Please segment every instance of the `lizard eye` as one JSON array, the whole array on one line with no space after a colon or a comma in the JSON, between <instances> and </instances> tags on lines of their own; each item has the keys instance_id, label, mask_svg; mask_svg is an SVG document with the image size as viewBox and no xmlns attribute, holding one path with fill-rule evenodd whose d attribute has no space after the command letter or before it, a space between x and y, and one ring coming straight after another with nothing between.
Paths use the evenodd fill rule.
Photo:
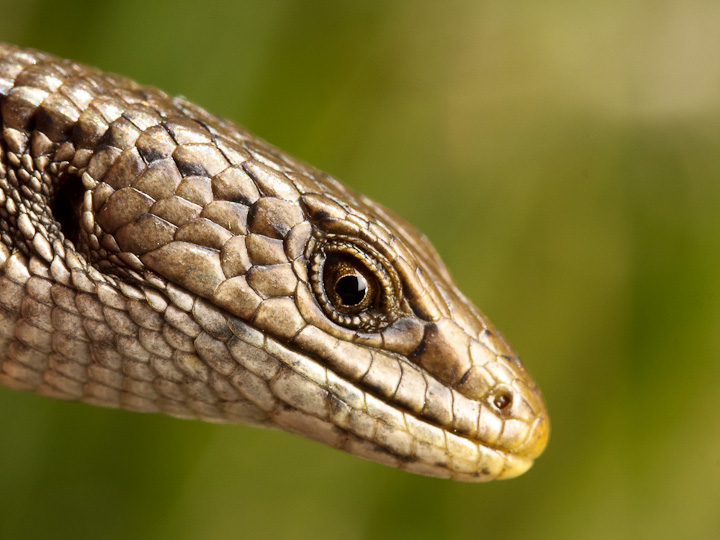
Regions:
<instances>
[{"instance_id":1,"label":"lizard eye","mask_svg":"<svg viewBox=\"0 0 720 540\"><path fill-rule=\"evenodd\" d=\"M378 294L378 287L377 282L368 268L359 260L351 256L332 254L326 258L323 270L323 281L326 294L333 307L342 313L349 314L356 314L376 305Z\"/></svg>"},{"instance_id":2,"label":"lizard eye","mask_svg":"<svg viewBox=\"0 0 720 540\"><path fill-rule=\"evenodd\" d=\"M331 320L343 326L369 331L378 331L388 325L397 315L400 289L387 265L380 261L381 257L365 246L361 246L351 241L333 240L322 245L313 255L311 267L311 281L313 290L320 305Z\"/></svg>"}]
</instances>

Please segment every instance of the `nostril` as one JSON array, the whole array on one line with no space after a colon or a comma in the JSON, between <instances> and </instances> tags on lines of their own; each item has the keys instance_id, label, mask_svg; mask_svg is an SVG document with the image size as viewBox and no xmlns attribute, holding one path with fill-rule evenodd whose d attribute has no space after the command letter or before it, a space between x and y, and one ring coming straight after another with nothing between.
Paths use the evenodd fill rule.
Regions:
<instances>
[{"instance_id":1,"label":"nostril","mask_svg":"<svg viewBox=\"0 0 720 540\"><path fill-rule=\"evenodd\" d=\"M80 178L73 175L68 177L64 184L60 187L56 194L52 207L52 212L55 219L58 223L63 234L66 239L76 245L79 237L80 229L80 221L81 207L85 189Z\"/></svg>"},{"instance_id":2,"label":"nostril","mask_svg":"<svg viewBox=\"0 0 720 540\"><path fill-rule=\"evenodd\" d=\"M494 395L492 402L495 407L500 411L506 411L511 407L513 398L511 393L509 391L503 390Z\"/></svg>"}]
</instances>

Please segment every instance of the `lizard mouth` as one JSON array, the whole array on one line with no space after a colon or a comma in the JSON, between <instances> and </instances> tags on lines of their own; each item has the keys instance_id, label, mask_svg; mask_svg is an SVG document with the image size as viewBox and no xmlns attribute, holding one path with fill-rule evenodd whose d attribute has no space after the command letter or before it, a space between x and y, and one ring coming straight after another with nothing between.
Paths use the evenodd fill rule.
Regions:
<instances>
[{"instance_id":1,"label":"lizard mouth","mask_svg":"<svg viewBox=\"0 0 720 540\"><path fill-rule=\"evenodd\" d=\"M534 460L542 454L547 445L550 429L548 413L542 413L533 423L524 444L519 447L508 449L498 445L490 445L476 438L464 436L444 429L449 455L447 460L431 464L419 462L409 462L405 464L395 465L411 472L418 472L425 475L434 476L469 482L482 482L494 479L510 479L521 475L533 466ZM467 455L464 451L465 445L459 444L455 437L461 437L472 446L477 446L479 458L475 462L476 470L470 470L464 460Z\"/></svg>"},{"instance_id":2,"label":"lizard mouth","mask_svg":"<svg viewBox=\"0 0 720 540\"><path fill-rule=\"evenodd\" d=\"M279 366L268 387L279 402L268 413L269 424L367 459L418 474L469 482L478 482L515 477L529 469L546 444L549 431L549 422L544 412L536 418L522 444L506 448L497 442L489 444L480 440L477 435L458 431L450 424L413 412L394 400L386 397L363 384L362 380L354 381L338 373L330 359L306 356L289 343L265 336L265 348ZM238 337L242 339L244 323L237 320L230 325ZM249 392L247 398L254 399Z\"/></svg>"},{"instance_id":3,"label":"lizard mouth","mask_svg":"<svg viewBox=\"0 0 720 540\"><path fill-rule=\"evenodd\" d=\"M543 451L547 444L549 433L549 420L546 413L537 418L533 425L526 445L522 448L510 450L488 446L479 441L467 438L466 441L479 448L479 457L474 463L475 468L468 467L464 460L465 455L455 439L456 435L446 431L447 448L449 452L448 459L433 463L429 463L418 460L410 460L395 464L396 467L425 475L451 479L467 482L483 482L496 479L510 479L521 475L531 468L535 460ZM459 454L453 454L451 450L457 450Z\"/></svg>"}]
</instances>

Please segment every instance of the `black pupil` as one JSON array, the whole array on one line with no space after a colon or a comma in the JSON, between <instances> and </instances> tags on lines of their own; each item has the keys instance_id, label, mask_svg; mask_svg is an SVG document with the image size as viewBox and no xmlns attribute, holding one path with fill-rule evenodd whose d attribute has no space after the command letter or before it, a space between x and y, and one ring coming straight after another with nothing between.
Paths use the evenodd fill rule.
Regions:
<instances>
[{"instance_id":1,"label":"black pupil","mask_svg":"<svg viewBox=\"0 0 720 540\"><path fill-rule=\"evenodd\" d=\"M335 290L343 305L348 306L354 306L360 304L365 297L367 290L367 282L361 275L356 274L342 276L336 283Z\"/></svg>"}]
</instances>

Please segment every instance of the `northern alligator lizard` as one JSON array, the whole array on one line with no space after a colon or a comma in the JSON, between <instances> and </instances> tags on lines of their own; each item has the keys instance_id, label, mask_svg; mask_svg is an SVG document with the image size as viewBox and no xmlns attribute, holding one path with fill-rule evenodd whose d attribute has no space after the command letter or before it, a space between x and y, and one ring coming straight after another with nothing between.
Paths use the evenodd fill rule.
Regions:
<instances>
[{"instance_id":1,"label":"northern alligator lizard","mask_svg":"<svg viewBox=\"0 0 720 540\"><path fill-rule=\"evenodd\" d=\"M0 44L0 384L55 398L205 420L280 428L377 462L421 474L472 482L514 477L528 469L547 444L549 422L543 397L513 350L479 310L458 291L443 263L425 236L392 212L250 134L246 130L191 103L121 77L36 51Z\"/></svg>"}]
</instances>

